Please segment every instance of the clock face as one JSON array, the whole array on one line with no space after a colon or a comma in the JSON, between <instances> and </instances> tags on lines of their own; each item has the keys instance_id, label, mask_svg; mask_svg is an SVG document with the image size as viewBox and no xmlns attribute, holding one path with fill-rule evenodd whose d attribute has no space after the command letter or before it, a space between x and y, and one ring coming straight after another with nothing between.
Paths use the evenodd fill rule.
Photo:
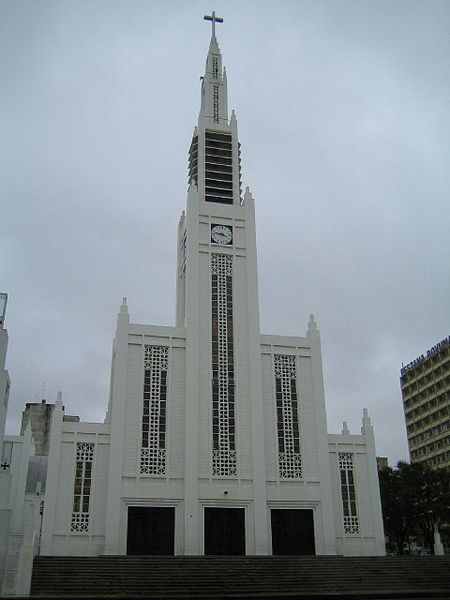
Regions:
<instances>
[{"instance_id":1,"label":"clock face","mask_svg":"<svg viewBox=\"0 0 450 600\"><path fill-rule=\"evenodd\" d=\"M211 238L212 242L217 244L224 245L228 245L232 243L233 236L231 227L223 225L211 225Z\"/></svg>"}]
</instances>

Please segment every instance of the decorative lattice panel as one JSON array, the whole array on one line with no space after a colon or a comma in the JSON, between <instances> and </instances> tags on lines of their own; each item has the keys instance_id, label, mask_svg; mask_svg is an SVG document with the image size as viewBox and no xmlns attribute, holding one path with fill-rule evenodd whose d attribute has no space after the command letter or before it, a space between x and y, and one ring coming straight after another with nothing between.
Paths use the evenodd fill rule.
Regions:
<instances>
[{"instance_id":1,"label":"decorative lattice panel","mask_svg":"<svg viewBox=\"0 0 450 600\"><path fill-rule=\"evenodd\" d=\"M218 57L213 57L212 60L212 75L214 79L218 79L219 74Z\"/></svg>"},{"instance_id":2,"label":"decorative lattice panel","mask_svg":"<svg viewBox=\"0 0 450 600\"><path fill-rule=\"evenodd\" d=\"M347 535L357 535L360 533L359 522L359 518L356 516L344 516L344 533Z\"/></svg>"},{"instance_id":3,"label":"decorative lattice panel","mask_svg":"<svg viewBox=\"0 0 450 600\"><path fill-rule=\"evenodd\" d=\"M340 475L341 494L343 507L343 522L345 535L356 535L360 533L358 513L357 508L354 475L354 459L352 453L338 453L338 464Z\"/></svg>"},{"instance_id":4,"label":"decorative lattice panel","mask_svg":"<svg viewBox=\"0 0 450 600\"><path fill-rule=\"evenodd\" d=\"M215 123L219 123L219 85L213 85L213 122Z\"/></svg>"},{"instance_id":5,"label":"decorative lattice panel","mask_svg":"<svg viewBox=\"0 0 450 600\"><path fill-rule=\"evenodd\" d=\"M166 441L167 379L169 351L168 347L146 345L144 359L144 381L142 427L142 439L140 463L140 474L166 475Z\"/></svg>"},{"instance_id":6,"label":"decorative lattice panel","mask_svg":"<svg viewBox=\"0 0 450 600\"><path fill-rule=\"evenodd\" d=\"M84 533L88 532L89 528L89 513L79 512L81 513L72 513L71 528L71 532Z\"/></svg>"},{"instance_id":7,"label":"decorative lattice panel","mask_svg":"<svg viewBox=\"0 0 450 600\"><path fill-rule=\"evenodd\" d=\"M231 255L212 254L211 261L212 293L212 370L213 430L213 476L218 477L224 476L229 477L237 476L237 463L235 439L235 397L234 364L233 319L232 280L233 264Z\"/></svg>"},{"instance_id":8,"label":"decorative lattice panel","mask_svg":"<svg viewBox=\"0 0 450 600\"><path fill-rule=\"evenodd\" d=\"M278 438L278 465L280 478L289 479L302 478L302 460L300 448L300 429L298 411L296 377L296 356L284 355L274 355L274 369Z\"/></svg>"},{"instance_id":9,"label":"decorative lattice panel","mask_svg":"<svg viewBox=\"0 0 450 600\"><path fill-rule=\"evenodd\" d=\"M92 475L92 468L94 457L94 443L80 442L76 444L76 468L73 499L73 508L71 522L71 531L81 533L88 532L89 526L89 511L91 491Z\"/></svg>"}]
</instances>

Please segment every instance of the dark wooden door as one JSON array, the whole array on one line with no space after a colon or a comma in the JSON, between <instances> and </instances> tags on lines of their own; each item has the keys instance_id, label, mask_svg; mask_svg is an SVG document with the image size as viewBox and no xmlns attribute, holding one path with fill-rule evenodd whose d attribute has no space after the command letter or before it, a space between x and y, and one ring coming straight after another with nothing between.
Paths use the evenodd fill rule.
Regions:
<instances>
[{"instance_id":1,"label":"dark wooden door","mask_svg":"<svg viewBox=\"0 0 450 600\"><path fill-rule=\"evenodd\" d=\"M206 507L204 515L204 529L205 555L245 555L245 508L226 508Z\"/></svg>"},{"instance_id":2,"label":"dark wooden door","mask_svg":"<svg viewBox=\"0 0 450 600\"><path fill-rule=\"evenodd\" d=\"M271 516L272 538L272 551L273 555L315 555L315 549L313 511L309 509L271 509Z\"/></svg>"},{"instance_id":3,"label":"dark wooden door","mask_svg":"<svg viewBox=\"0 0 450 600\"><path fill-rule=\"evenodd\" d=\"M174 555L175 508L171 507L128 507L128 516L127 554L136 555Z\"/></svg>"}]
</instances>

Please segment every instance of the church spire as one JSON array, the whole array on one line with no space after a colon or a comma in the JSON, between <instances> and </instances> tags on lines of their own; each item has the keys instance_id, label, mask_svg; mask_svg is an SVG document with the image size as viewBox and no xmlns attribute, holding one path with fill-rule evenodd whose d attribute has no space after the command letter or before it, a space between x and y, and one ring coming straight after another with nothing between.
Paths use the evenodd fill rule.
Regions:
<instances>
[{"instance_id":1,"label":"church spire","mask_svg":"<svg viewBox=\"0 0 450 600\"><path fill-rule=\"evenodd\" d=\"M223 19L216 16L214 11L211 16L205 16L204 19L212 22L212 32L206 62L205 73L201 80L201 106L197 126L194 133L189 151L189 189L192 190L196 187L201 198L205 201L233 205L241 205L241 175L240 146L238 141L236 116L233 112L229 121L228 116L227 77L215 32L215 23L222 23Z\"/></svg>"},{"instance_id":2,"label":"church spire","mask_svg":"<svg viewBox=\"0 0 450 600\"><path fill-rule=\"evenodd\" d=\"M206 15L204 19L212 22L212 33L206 62L205 73L202 78L200 118L204 118L209 127L219 128L228 124L227 82L225 69L222 66L222 58L215 33L215 23L223 23L223 18L216 17L214 10L211 16Z\"/></svg>"}]
</instances>

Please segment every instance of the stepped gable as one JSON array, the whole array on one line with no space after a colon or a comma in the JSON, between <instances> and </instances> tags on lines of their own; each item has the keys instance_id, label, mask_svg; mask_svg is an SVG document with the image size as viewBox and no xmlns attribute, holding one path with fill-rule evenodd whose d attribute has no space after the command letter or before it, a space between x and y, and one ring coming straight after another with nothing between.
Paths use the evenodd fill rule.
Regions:
<instances>
[{"instance_id":1,"label":"stepped gable","mask_svg":"<svg viewBox=\"0 0 450 600\"><path fill-rule=\"evenodd\" d=\"M256 556L196 557L103 556L99 557L36 557L30 595L42 597L145 597L155 599L203 599L288 598L329 598L385 598L450 598L450 557L342 557L332 556L290 557Z\"/></svg>"}]
</instances>

